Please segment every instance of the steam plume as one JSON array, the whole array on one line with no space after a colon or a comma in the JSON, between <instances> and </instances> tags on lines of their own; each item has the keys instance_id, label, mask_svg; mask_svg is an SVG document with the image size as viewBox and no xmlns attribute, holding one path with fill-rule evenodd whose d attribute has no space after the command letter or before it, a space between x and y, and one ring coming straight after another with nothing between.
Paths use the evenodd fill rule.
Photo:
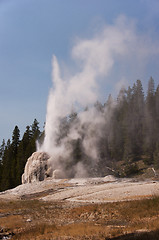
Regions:
<instances>
[{"instance_id":1,"label":"steam plume","mask_svg":"<svg viewBox=\"0 0 159 240\"><path fill-rule=\"evenodd\" d=\"M95 107L91 106L99 99L100 93L100 88L99 79L104 79L106 85L109 81L107 80L110 78L112 69L115 69L115 63L132 67L140 62L144 65L145 61L149 55L159 52L159 49L149 40L145 42L145 36L139 36L136 32L134 21L128 21L124 16L120 16L115 22L114 25L106 25L101 32L95 34L93 38L84 40L78 39L72 49L72 57L79 67L79 71L69 77L62 75L60 67L56 57L53 55L52 66L53 70L52 77L53 86L50 91L48 99L44 142L39 150L49 153L52 157L52 163L55 167L59 167L65 170L66 162L64 161L70 161L70 166L72 160L69 158L71 150L69 143L70 141L80 139L82 143L82 147L85 154L90 157L92 166L98 162L97 142L103 131L105 119L109 122L111 117L111 112L105 108L104 112L98 115ZM70 114L73 106L78 111L86 106L89 106L89 110L83 112L79 112L78 117L78 121L75 121L71 126L65 137L57 145L57 136L60 128L61 120ZM84 163L81 161L72 166L74 172L74 176L80 176L87 175L87 170ZM125 78L124 74L121 74L119 81ZM92 133L96 130L96 134Z\"/></svg>"}]
</instances>

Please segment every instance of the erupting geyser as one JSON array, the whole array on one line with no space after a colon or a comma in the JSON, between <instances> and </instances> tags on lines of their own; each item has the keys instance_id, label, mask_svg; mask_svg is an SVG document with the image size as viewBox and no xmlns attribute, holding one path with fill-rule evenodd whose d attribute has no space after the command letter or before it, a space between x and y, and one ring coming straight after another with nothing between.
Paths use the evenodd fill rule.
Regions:
<instances>
[{"instance_id":1,"label":"erupting geyser","mask_svg":"<svg viewBox=\"0 0 159 240\"><path fill-rule=\"evenodd\" d=\"M129 22L123 15L116 20L114 25L106 25L103 30L91 39L82 40L78 40L72 50L72 56L79 67L79 71L75 74L65 68L65 74L61 69L55 55L52 62L53 68L52 79L53 85L50 91L48 99L44 143L36 150L40 153L35 153L29 158L25 168L23 179L23 183L34 180L43 180L47 175L61 178L64 177L82 177L106 175L106 160L102 158L99 152L99 142L101 141L103 132L110 134L109 129L109 124L111 117L112 106L115 105L113 99L109 103L109 107L105 106L102 111L98 111L98 106L93 105L99 98L100 87L99 89L98 79L108 81L108 76L116 62L120 66L120 62L127 67L133 62L136 64L138 59L142 64L146 56L154 53L156 49L150 41L146 42L144 37L137 35L133 21ZM127 77L121 75L118 79L118 86L120 81ZM80 111L87 106L89 107L84 111Z\"/></svg>"}]
</instances>

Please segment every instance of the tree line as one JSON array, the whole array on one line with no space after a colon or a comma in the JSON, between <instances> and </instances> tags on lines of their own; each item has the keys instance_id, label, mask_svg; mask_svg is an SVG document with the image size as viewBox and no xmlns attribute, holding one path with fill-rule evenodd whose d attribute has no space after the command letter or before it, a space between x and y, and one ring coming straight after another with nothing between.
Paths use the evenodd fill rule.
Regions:
<instances>
[{"instance_id":1,"label":"tree line","mask_svg":"<svg viewBox=\"0 0 159 240\"><path fill-rule=\"evenodd\" d=\"M72 150L65 168L66 170L76 165L77 163L82 162L87 167L88 165L88 174L90 171L90 176L99 176L99 174L104 175L107 167L113 169L120 176L127 177L139 173L138 164L135 164L140 160L142 160L148 169L152 164L154 168L159 168L159 84L155 89L155 83L153 78L151 77L148 82L147 94L144 94L141 80L137 80L132 87L122 88L118 94L117 99L113 99L111 95L109 95L108 100L103 104L98 101L93 105L96 111L96 115L101 116L102 119L101 124L94 124L93 119L81 124L79 114L73 111L71 115L62 119L57 136L57 145L60 145L63 139L65 140L72 130L77 129L79 137L76 139L71 139L67 138L69 142L66 142L66 149L72 149ZM90 140L90 138L95 139L95 144L93 143L91 151L92 151L96 148L97 155L95 161L88 153L87 155L83 145L84 141ZM89 113L89 108L84 109Z\"/></svg>"},{"instance_id":2,"label":"tree line","mask_svg":"<svg viewBox=\"0 0 159 240\"><path fill-rule=\"evenodd\" d=\"M143 160L145 164L150 165L154 165L155 168L159 168L159 84L155 90L155 84L153 78L151 77L148 83L148 87L146 97L144 94L142 84L140 80L137 80L133 87L128 87L127 91L126 89L121 89L117 100L117 104L113 111L111 122L111 126L109 126L110 131L112 134L110 138L107 138L108 151L110 159L117 161L123 161L126 166L124 175L128 175L138 170L135 164L138 160ZM109 104L109 101L106 103Z\"/></svg>"},{"instance_id":3,"label":"tree line","mask_svg":"<svg viewBox=\"0 0 159 240\"><path fill-rule=\"evenodd\" d=\"M98 139L97 145L98 151L98 168L102 169L104 165L110 166L114 168L118 171L120 176L129 176L138 172L136 162L142 159L147 166L152 165L156 168L159 168L159 84L155 89L155 84L153 78L151 77L148 83L147 93L145 95L144 93L141 81L137 80L132 87L122 88L115 100L109 95L108 100L103 104L97 101L94 106L96 109L97 114L105 114L105 121L102 127L102 133ZM21 139L20 138L20 131L17 125L13 130L12 139L7 141L3 140L0 149L0 191L5 190L21 184L21 175L23 174L25 165L27 160L36 149L36 141L38 140L42 143L45 133L40 131L38 121L35 119L32 125L27 127ZM71 126L76 123L78 126L78 113L74 112L62 119L57 137L57 145L60 144L67 135ZM82 141L87 130L87 126L83 126L83 130L81 138L68 142L72 149L72 158L76 162L78 162L85 158L89 162L88 157L84 155ZM92 134L96 135L99 129L94 129ZM88 111L87 107L84 111ZM109 122L107 117L109 114Z\"/></svg>"},{"instance_id":4,"label":"tree line","mask_svg":"<svg viewBox=\"0 0 159 240\"><path fill-rule=\"evenodd\" d=\"M32 125L26 127L26 131L25 131L21 140L20 139L20 131L17 125L15 127L12 134L12 140L8 139L8 140L5 144L5 142L4 138L0 147L0 191L1 191L12 188L20 184L21 184L21 177L24 171L24 168L27 160L31 155L32 153L36 151L36 141L42 134L40 131L39 126L39 122L35 119Z\"/></svg>"}]
</instances>

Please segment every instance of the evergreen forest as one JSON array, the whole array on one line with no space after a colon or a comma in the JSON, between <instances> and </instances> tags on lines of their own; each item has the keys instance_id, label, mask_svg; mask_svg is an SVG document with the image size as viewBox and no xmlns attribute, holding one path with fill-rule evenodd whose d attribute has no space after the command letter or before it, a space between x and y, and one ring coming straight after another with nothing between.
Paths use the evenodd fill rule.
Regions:
<instances>
[{"instance_id":1,"label":"evergreen forest","mask_svg":"<svg viewBox=\"0 0 159 240\"><path fill-rule=\"evenodd\" d=\"M98 138L99 166L107 165L116 170L119 176L124 177L128 177L139 173L137 162L142 160L148 167L150 166L159 169L159 84L155 89L155 83L152 77L148 80L148 85L146 93L144 93L141 80L137 80L132 87L122 88L115 100L110 95L105 103L96 102L94 105L98 114L106 112L110 117L109 122L105 116L105 122L102 129L102 135ZM42 143L45 133L40 131L39 122L35 119L32 125L26 127L26 130L21 138L20 135L20 131L17 125L13 131L11 140L3 140L0 149L0 191L12 188L20 184L21 184L21 175L23 174L25 165L27 160L36 149L36 141ZM61 121L62 125L57 138L57 144L59 144L61 140L68 132L74 121L78 122L78 113L74 112L70 116L66 116L65 120ZM72 157L78 162L83 157L82 142L80 138L71 142L73 151L72 152ZM88 111L88 108L87 108L82 111ZM96 134L97 129L95 129L94 134Z\"/></svg>"}]
</instances>

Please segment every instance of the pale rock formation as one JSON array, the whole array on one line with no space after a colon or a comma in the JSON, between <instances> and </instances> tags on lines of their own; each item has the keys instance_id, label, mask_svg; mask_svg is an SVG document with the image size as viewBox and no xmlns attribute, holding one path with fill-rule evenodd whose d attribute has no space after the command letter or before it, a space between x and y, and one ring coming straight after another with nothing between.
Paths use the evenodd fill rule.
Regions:
<instances>
[{"instance_id":1,"label":"pale rock formation","mask_svg":"<svg viewBox=\"0 0 159 240\"><path fill-rule=\"evenodd\" d=\"M30 156L32 157L29 157L25 166L24 173L22 176L22 184L34 182L38 181L42 181L49 177L51 177L55 179L60 179L65 178L65 174L62 170L58 169L54 166L54 169L52 164L54 159L51 157L45 152L35 152Z\"/></svg>"},{"instance_id":2,"label":"pale rock formation","mask_svg":"<svg viewBox=\"0 0 159 240\"><path fill-rule=\"evenodd\" d=\"M50 176L49 174L51 174L52 170L50 168L49 173L48 172L47 174L48 168L48 160L50 157L47 153L43 152L35 152L30 156L32 157L29 157L25 166L24 173L22 176L22 184L27 183L29 183L37 181L43 181L46 177Z\"/></svg>"}]
</instances>

